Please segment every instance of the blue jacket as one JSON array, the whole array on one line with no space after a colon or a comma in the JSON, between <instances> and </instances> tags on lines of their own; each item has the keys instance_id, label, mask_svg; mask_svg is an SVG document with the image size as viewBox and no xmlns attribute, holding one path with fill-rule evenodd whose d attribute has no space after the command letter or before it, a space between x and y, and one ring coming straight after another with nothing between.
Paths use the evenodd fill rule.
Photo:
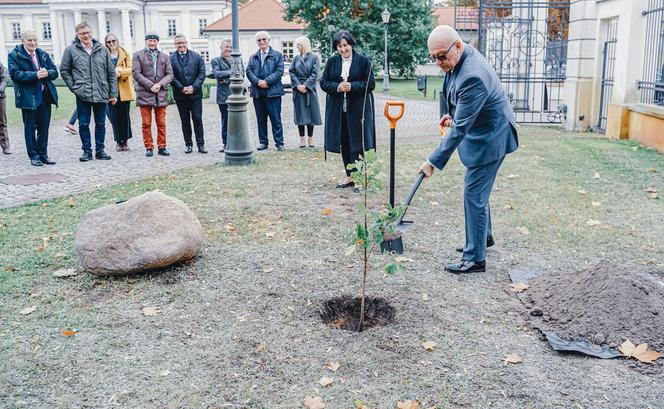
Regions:
<instances>
[{"instance_id":1,"label":"blue jacket","mask_svg":"<svg viewBox=\"0 0 664 409\"><path fill-rule=\"evenodd\" d=\"M184 59L181 59L177 50L171 54L170 59L174 77L172 83L174 99L197 99L203 97L202 88L205 78L205 64L200 54L192 50L187 50ZM189 95L182 93L182 89L186 86L193 86L194 93Z\"/></svg>"},{"instance_id":2,"label":"blue jacket","mask_svg":"<svg viewBox=\"0 0 664 409\"><path fill-rule=\"evenodd\" d=\"M36 49L35 54L41 68L45 68L49 74L47 78L40 80L36 77L38 69L34 64L30 56L22 45L18 45L8 54L8 66L9 74L14 83L15 103L16 108L22 109L35 110L41 104L44 99L44 92L49 92L51 103L58 106L58 96L56 88L52 81L58 77L58 71L47 52L39 48Z\"/></svg>"},{"instance_id":3,"label":"blue jacket","mask_svg":"<svg viewBox=\"0 0 664 409\"><path fill-rule=\"evenodd\" d=\"M513 112L506 94L494 69L479 52L468 44L464 44L464 51L458 64L451 72L446 74L444 90L447 103L447 111L453 118L452 128L448 135L442 139L439 145L429 156L428 161L438 169L443 169L454 151L458 146L459 156L463 164L469 168L489 164L516 150L518 146L518 140Z\"/></svg>"},{"instance_id":4,"label":"blue jacket","mask_svg":"<svg viewBox=\"0 0 664 409\"><path fill-rule=\"evenodd\" d=\"M230 79L232 70L231 69L231 63L222 57L215 57L211 62L212 75L217 81L216 87L217 91L216 100L216 104L226 104L228 96L230 95Z\"/></svg>"},{"instance_id":5,"label":"blue jacket","mask_svg":"<svg viewBox=\"0 0 664 409\"><path fill-rule=\"evenodd\" d=\"M251 83L251 91L250 96L253 98L268 97L279 97L285 94L281 79L284 72L284 62L282 54L269 47L268 52L263 65L261 67L260 54L258 51L250 56L246 71L247 77ZM267 89L259 88L257 84L259 80L266 80L269 86Z\"/></svg>"}]
</instances>

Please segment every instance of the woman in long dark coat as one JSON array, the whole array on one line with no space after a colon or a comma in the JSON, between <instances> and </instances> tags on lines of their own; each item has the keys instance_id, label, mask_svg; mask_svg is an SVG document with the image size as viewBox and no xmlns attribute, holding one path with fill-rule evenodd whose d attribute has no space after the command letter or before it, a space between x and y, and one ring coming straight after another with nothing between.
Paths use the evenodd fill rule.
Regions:
<instances>
[{"instance_id":1,"label":"woman in long dark coat","mask_svg":"<svg viewBox=\"0 0 664 409\"><path fill-rule=\"evenodd\" d=\"M339 188L354 187L347 165L356 161L364 152L375 148L375 130L374 103L372 91L375 87L375 82L370 60L365 56L353 51L354 39L348 31L342 30L335 34L333 47L338 53L328 59L320 83L321 88L327 93L325 119L325 150L330 152L341 153L347 178L336 186ZM364 129L362 129L362 120L364 116Z\"/></svg>"},{"instance_id":2,"label":"woman in long dark coat","mask_svg":"<svg viewBox=\"0 0 664 409\"><path fill-rule=\"evenodd\" d=\"M313 131L315 125L321 125L320 107L318 102L317 89L319 62L318 57L312 53L310 42L306 36L295 38L294 42L300 54L294 58L289 70L291 82L294 106L294 121L298 128L300 139L300 148L306 147L305 142L305 125L307 132L308 140L307 142L309 147L313 147Z\"/></svg>"}]
</instances>

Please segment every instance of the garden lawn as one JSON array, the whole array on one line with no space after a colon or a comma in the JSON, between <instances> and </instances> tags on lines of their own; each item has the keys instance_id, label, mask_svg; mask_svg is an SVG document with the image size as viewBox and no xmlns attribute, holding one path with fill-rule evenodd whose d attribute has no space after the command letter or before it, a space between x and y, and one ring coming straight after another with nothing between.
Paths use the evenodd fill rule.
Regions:
<instances>
[{"instance_id":1,"label":"garden lawn","mask_svg":"<svg viewBox=\"0 0 664 409\"><path fill-rule=\"evenodd\" d=\"M68 88L64 87L57 87L58 97L58 109L54 105L52 108L51 120L53 121L63 119L68 120L76 106L76 100L74 94L70 92ZM15 96L13 87L9 87L6 89L7 101L7 111L8 125L10 126L18 124L22 124L22 117L21 110L15 107Z\"/></svg>"}]
</instances>

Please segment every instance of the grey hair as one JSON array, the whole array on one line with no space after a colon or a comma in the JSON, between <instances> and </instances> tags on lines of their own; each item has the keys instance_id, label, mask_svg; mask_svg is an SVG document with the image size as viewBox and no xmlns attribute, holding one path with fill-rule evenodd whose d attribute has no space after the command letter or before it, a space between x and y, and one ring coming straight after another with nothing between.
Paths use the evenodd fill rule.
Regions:
<instances>
[{"instance_id":1,"label":"grey hair","mask_svg":"<svg viewBox=\"0 0 664 409\"><path fill-rule=\"evenodd\" d=\"M269 34L267 31L258 31L255 35L255 39L257 39L259 38L257 37L264 36L269 39L271 39L270 35Z\"/></svg>"},{"instance_id":2,"label":"grey hair","mask_svg":"<svg viewBox=\"0 0 664 409\"><path fill-rule=\"evenodd\" d=\"M82 29L88 27L86 28L91 28L87 21L83 21L77 24L76 24L75 28L75 32L77 33Z\"/></svg>"},{"instance_id":3,"label":"grey hair","mask_svg":"<svg viewBox=\"0 0 664 409\"><path fill-rule=\"evenodd\" d=\"M35 30L30 30L32 29L24 31L21 33L21 37L20 37L22 41L27 39L27 36L30 34L35 34L33 35L37 36L37 34Z\"/></svg>"}]
</instances>

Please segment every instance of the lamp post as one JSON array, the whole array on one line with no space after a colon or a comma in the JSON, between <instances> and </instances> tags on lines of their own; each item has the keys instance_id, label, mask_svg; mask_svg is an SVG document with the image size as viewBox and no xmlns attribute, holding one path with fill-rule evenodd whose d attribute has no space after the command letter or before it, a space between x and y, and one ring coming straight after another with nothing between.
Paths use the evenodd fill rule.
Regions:
<instances>
[{"instance_id":1,"label":"lamp post","mask_svg":"<svg viewBox=\"0 0 664 409\"><path fill-rule=\"evenodd\" d=\"M334 52L334 47L333 49L334 39L334 35L335 27L330 21L327 26L328 31L330 34L331 41L330 44L331 49L330 53L330 57Z\"/></svg>"},{"instance_id":2,"label":"lamp post","mask_svg":"<svg viewBox=\"0 0 664 409\"><path fill-rule=\"evenodd\" d=\"M246 96L242 94L244 87L244 69L239 48L239 33L238 0L232 0L232 37L231 82L230 86L231 94L227 99L228 109L228 128L227 143L225 151L225 164L230 165L247 165L253 162L253 148L249 136L249 131L247 111L248 100Z\"/></svg>"},{"instance_id":3,"label":"lamp post","mask_svg":"<svg viewBox=\"0 0 664 409\"><path fill-rule=\"evenodd\" d=\"M389 91L389 79L388 56L388 47L387 43L388 37L388 28L390 21L390 13L386 6L381 15L382 21L384 25L384 60L383 83L383 91Z\"/></svg>"}]
</instances>

